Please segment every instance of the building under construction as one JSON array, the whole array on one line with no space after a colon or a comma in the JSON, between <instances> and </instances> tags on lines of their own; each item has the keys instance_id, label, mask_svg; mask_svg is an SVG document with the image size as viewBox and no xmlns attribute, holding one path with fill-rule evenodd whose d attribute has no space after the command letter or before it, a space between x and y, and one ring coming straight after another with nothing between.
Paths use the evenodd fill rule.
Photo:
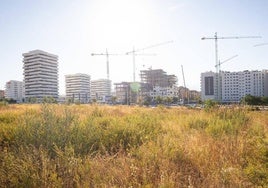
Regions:
<instances>
[{"instance_id":1,"label":"building under construction","mask_svg":"<svg viewBox=\"0 0 268 188\"><path fill-rule=\"evenodd\" d=\"M148 89L150 90L154 89L152 88L157 86L160 87L172 87L172 86L177 84L177 77L174 75L167 75L167 73L161 69L151 69L147 70L141 70L140 72L141 82L143 83L147 83L150 88Z\"/></svg>"},{"instance_id":2,"label":"building under construction","mask_svg":"<svg viewBox=\"0 0 268 188\"><path fill-rule=\"evenodd\" d=\"M115 95L116 93L117 102L121 104L134 104L138 103L143 100L144 96L146 96L147 92L149 92L148 88L149 88L148 84L144 83L136 82L123 82L119 83L115 83Z\"/></svg>"}]
</instances>

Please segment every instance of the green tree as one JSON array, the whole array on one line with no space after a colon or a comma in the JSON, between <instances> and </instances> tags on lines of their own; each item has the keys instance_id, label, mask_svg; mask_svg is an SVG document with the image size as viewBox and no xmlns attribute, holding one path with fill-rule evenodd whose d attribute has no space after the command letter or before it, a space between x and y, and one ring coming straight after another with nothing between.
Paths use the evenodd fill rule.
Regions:
<instances>
[{"instance_id":1,"label":"green tree","mask_svg":"<svg viewBox=\"0 0 268 188\"><path fill-rule=\"evenodd\" d=\"M117 97L116 96L112 96L111 98L112 104L115 104L117 99Z\"/></svg>"},{"instance_id":2,"label":"green tree","mask_svg":"<svg viewBox=\"0 0 268 188\"><path fill-rule=\"evenodd\" d=\"M157 104L162 104L163 102L163 98L161 96L157 96L155 100Z\"/></svg>"},{"instance_id":3,"label":"green tree","mask_svg":"<svg viewBox=\"0 0 268 188\"><path fill-rule=\"evenodd\" d=\"M216 107L217 103L215 100L207 99L209 100L207 100L204 102L205 108L206 109L211 109Z\"/></svg>"},{"instance_id":4,"label":"green tree","mask_svg":"<svg viewBox=\"0 0 268 188\"><path fill-rule=\"evenodd\" d=\"M249 95L247 95L241 99L241 101L243 104L252 105L261 105L262 103L263 102L261 97Z\"/></svg>"}]
</instances>

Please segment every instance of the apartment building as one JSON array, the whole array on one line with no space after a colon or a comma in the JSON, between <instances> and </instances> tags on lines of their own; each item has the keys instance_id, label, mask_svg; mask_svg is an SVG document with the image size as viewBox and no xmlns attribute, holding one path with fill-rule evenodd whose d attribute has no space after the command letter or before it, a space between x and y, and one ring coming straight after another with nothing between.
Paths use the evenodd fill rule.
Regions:
<instances>
[{"instance_id":1,"label":"apartment building","mask_svg":"<svg viewBox=\"0 0 268 188\"><path fill-rule=\"evenodd\" d=\"M16 101L18 103L24 102L24 83L21 81L11 80L7 82L6 81L5 90L5 98L8 99L12 99Z\"/></svg>"},{"instance_id":2,"label":"apartment building","mask_svg":"<svg viewBox=\"0 0 268 188\"><path fill-rule=\"evenodd\" d=\"M243 97L247 95L258 96L268 96L268 70L256 71L252 71L244 70L246 71L233 72L225 71L220 73L218 77L216 73L212 72L201 73L201 99L203 100L212 99L217 100L217 99L221 102L232 103L239 102ZM219 85L217 85L216 79L220 79ZM219 92L216 91L219 90Z\"/></svg>"},{"instance_id":3,"label":"apartment building","mask_svg":"<svg viewBox=\"0 0 268 188\"><path fill-rule=\"evenodd\" d=\"M111 80L107 79L99 79L97 80L92 80L91 83L91 100L97 100L95 101L106 103L110 99L111 95Z\"/></svg>"},{"instance_id":4,"label":"apartment building","mask_svg":"<svg viewBox=\"0 0 268 188\"><path fill-rule=\"evenodd\" d=\"M23 71L25 87L25 98L26 102L33 101L41 102L45 97L51 97L57 100L58 98L58 56L41 50L34 50L23 54Z\"/></svg>"},{"instance_id":5,"label":"apartment building","mask_svg":"<svg viewBox=\"0 0 268 188\"><path fill-rule=\"evenodd\" d=\"M77 74L73 74L65 75L65 80L66 96L66 100L73 102L88 103L90 100L90 75L79 73L75 73Z\"/></svg>"},{"instance_id":6,"label":"apartment building","mask_svg":"<svg viewBox=\"0 0 268 188\"><path fill-rule=\"evenodd\" d=\"M264 96L268 96L268 72L267 70L259 71L251 71L245 70L247 71L231 72L223 72L221 73L222 81L222 102L238 102L246 95L258 96L262 97Z\"/></svg>"},{"instance_id":7,"label":"apartment building","mask_svg":"<svg viewBox=\"0 0 268 188\"><path fill-rule=\"evenodd\" d=\"M151 100L155 100L157 97L161 97L165 98L168 97L172 98L175 97L179 97L179 89L178 87L174 85L175 86L169 87L161 87L157 86L153 88L154 89L149 92L149 96L153 99Z\"/></svg>"}]
</instances>

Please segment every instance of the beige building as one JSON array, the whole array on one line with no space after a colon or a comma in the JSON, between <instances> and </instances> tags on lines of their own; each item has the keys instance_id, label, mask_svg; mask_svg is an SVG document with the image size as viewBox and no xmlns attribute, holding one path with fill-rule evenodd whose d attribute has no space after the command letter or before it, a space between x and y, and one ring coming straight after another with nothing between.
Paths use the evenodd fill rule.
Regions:
<instances>
[{"instance_id":1,"label":"beige building","mask_svg":"<svg viewBox=\"0 0 268 188\"><path fill-rule=\"evenodd\" d=\"M12 99L16 101L18 103L24 102L24 83L21 81L11 80L7 82L6 81L5 90L5 98L8 99Z\"/></svg>"},{"instance_id":2,"label":"beige building","mask_svg":"<svg viewBox=\"0 0 268 188\"><path fill-rule=\"evenodd\" d=\"M66 96L66 100L72 102L88 103L90 100L90 75L79 73L75 73L77 74L73 74L65 75L65 80Z\"/></svg>"},{"instance_id":3,"label":"beige building","mask_svg":"<svg viewBox=\"0 0 268 188\"><path fill-rule=\"evenodd\" d=\"M91 100L96 100L96 101L105 103L109 101L111 97L111 80L107 79L99 79L97 80L92 80L91 83Z\"/></svg>"}]
</instances>

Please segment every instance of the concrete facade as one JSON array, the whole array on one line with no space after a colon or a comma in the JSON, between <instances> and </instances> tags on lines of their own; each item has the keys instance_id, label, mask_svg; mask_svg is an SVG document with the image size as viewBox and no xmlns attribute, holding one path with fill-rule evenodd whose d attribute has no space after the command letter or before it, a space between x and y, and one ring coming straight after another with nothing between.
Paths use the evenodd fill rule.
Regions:
<instances>
[{"instance_id":1,"label":"concrete facade","mask_svg":"<svg viewBox=\"0 0 268 188\"><path fill-rule=\"evenodd\" d=\"M90 75L79 73L75 74L73 74L65 75L65 80L66 96L66 100L70 100L68 101L73 102L88 103L90 100Z\"/></svg>"},{"instance_id":2,"label":"concrete facade","mask_svg":"<svg viewBox=\"0 0 268 188\"><path fill-rule=\"evenodd\" d=\"M202 101L209 100L215 100L217 99L217 95L216 88L217 90L216 81L216 73L215 73L211 71L209 72L201 73L201 99Z\"/></svg>"},{"instance_id":3,"label":"concrete facade","mask_svg":"<svg viewBox=\"0 0 268 188\"><path fill-rule=\"evenodd\" d=\"M91 100L95 100L101 102L107 102L107 101L111 96L111 80L107 79L99 79L97 80L92 80L91 83Z\"/></svg>"},{"instance_id":4,"label":"concrete facade","mask_svg":"<svg viewBox=\"0 0 268 188\"><path fill-rule=\"evenodd\" d=\"M267 89L268 91L268 72L267 70L259 71L251 71L245 70L247 71L231 72L222 72L221 77L222 75L222 102L238 102L242 99L241 98L247 95L257 96L261 97L268 96Z\"/></svg>"},{"instance_id":5,"label":"concrete facade","mask_svg":"<svg viewBox=\"0 0 268 188\"><path fill-rule=\"evenodd\" d=\"M233 103L239 102L244 96L248 95L257 96L261 97L268 96L268 70L256 71L252 71L244 70L246 71L232 72L225 71L220 73L219 77L220 83L219 87L220 91L217 93L218 88L216 80L217 80L217 74L213 72L209 72L201 73L201 98L203 101L206 100L211 99L215 100L220 99L220 102ZM219 96L217 95L219 92Z\"/></svg>"},{"instance_id":6,"label":"concrete facade","mask_svg":"<svg viewBox=\"0 0 268 188\"><path fill-rule=\"evenodd\" d=\"M37 102L41 102L45 97L51 97L57 100L58 98L58 55L51 54L41 50L34 50L23 54L23 63L25 90L25 98L26 102L30 101L33 99L37 101Z\"/></svg>"},{"instance_id":7,"label":"concrete facade","mask_svg":"<svg viewBox=\"0 0 268 188\"><path fill-rule=\"evenodd\" d=\"M158 97L164 97L164 98L168 97L172 98L175 97L179 97L179 88L177 86L167 87L161 87L157 86L155 87L149 92L149 96L154 100Z\"/></svg>"},{"instance_id":8,"label":"concrete facade","mask_svg":"<svg viewBox=\"0 0 268 188\"><path fill-rule=\"evenodd\" d=\"M11 99L16 100L17 104L18 103L24 102L24 83L21 81L11 80L7 82L6 81L5 90L5 98L7 99Z\"/></svg>"}]
</instances>

